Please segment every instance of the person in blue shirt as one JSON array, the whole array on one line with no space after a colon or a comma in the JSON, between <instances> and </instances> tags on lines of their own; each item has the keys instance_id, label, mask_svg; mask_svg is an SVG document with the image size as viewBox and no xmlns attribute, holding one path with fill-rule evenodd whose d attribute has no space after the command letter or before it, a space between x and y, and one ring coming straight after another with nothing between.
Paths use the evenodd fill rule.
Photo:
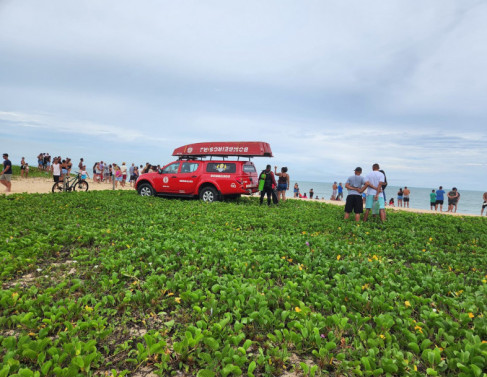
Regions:
<instances>
[{"instance_id":1,"label":"person in blue shirt","mask_svg":"<svg viewBox=\"0 0 487 377\"><path fill-rule=\"evenodd\" d=\"M336 200L341 200L343 197L343 187L341 181L338 185L338 194L336 198Z\"/></svg>"},{"instance_id":2,"label":"person in blue shirt","mask_svg":"<svg viewBox=\"0 0 487 377\"><path fill-rule=\"evenodd\" d=\"M445 192L442 188L440 185L438 190L436 190L436 201L435 210L438 210L438 206L440 206L440 212L442 212L442 207L444 202L444 198Z\"/></svg>"}]
</instances>

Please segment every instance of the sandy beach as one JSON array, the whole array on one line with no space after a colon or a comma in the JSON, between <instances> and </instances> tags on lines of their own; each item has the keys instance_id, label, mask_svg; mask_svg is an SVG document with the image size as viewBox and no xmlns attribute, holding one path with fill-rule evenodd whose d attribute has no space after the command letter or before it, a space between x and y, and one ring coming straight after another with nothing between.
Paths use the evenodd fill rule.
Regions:
<instances>
[{"instance_id":1,"label":"sandy beach","mask_svg":"<svg viewBox=\"0 0 487 377\"><path fill-rule=\"evenodd\" d=\"M12 191L8 193L4 192L2 193L9 195L9 194L30 193L52 193L53 180L46 178L21 178L17 177L12 180ZM459 213L442 212L420 209L411 208L393 207L386 206L388 210L412 212L413 213L425 213L441 215L466 216L473 217L479 217L479 215L465 214ZM113 190L113 185L110 183L101 183L93 182L90 178L88 181L90 191L107 190ZM320 199L318 200L312 198L312 201L325 203L335 205L342 206L346 205L344 201L336 201ZM119 183L116 190L133 190L133 188L127 183L123 189ZM305 200L310 201L310 199L304 199L288 198L288 200Z\"/></svg>"},{"instance_id":2,"label":"sandy beach","mask_svg":"<svg viewBox=\"0 0 487 377\"><path fill-rule=\"evenodd\" d=\"M16 177L12 179L12 185L11 192L0 191L0 195L3 193L9 195L9 194L30 193L52 193L52 187L54 183L53 178L24 178ZM89 187L89 191L108 190L114 189L111 183L100 183L94 182L90 179L87 180ZM124 189L118 183L117 190L135 190L127 183ZM0 189L4 188L3 185Z\"/></svg>"}]
</instances>

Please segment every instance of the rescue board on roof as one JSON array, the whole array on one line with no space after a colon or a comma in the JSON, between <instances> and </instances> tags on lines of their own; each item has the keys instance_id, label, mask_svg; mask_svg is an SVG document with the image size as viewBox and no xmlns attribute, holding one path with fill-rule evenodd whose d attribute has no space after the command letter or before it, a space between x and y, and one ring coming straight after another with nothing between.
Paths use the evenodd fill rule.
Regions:
<instances>
[{"instance_id":1,"label":"rescue board on roof","mask_svg":"<svg viewBox=\"0 0 487 377\"><path fill-rule=\"evenodd\" d=\"M234 156L257 157L273 157L269 143L261 142L204 142L198 143L190 144L176 148L172 155L182 157L224 156Z\"/></svg>"}]
</instances>

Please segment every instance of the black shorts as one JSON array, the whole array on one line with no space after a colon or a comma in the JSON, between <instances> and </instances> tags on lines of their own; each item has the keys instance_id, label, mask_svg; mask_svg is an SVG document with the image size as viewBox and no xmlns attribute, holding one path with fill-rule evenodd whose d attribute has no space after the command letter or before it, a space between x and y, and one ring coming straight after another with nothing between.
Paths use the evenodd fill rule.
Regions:
<instances>
[{"instance_id":1,"label":"black shorts","mask_svg":"<svg viewBox=\"0 0 487 377\"><path fill-rule=\"evenodd\" d=\"M351 213L352 211L357 214L363 213L363 203L362 196L360 195L348 195L346 199L345 210L346 213Z\"/></svg>"},{"instance_id":2,"label":"black shorts","mask_svg":"<svg viewBox=\"0 0 487 377\"><path fill-rule=\"evenodd\" d=\"M436 204L439 204L443 205L444 201L445 200L436 200Z\"/></svg>"},{"instance_id":3,"label":"black shorts","mask_svg":"<svg viewBox=\"0 0 487 377\"><path fill-rule=\"evenodd\" d=\"M436 205L436 201L434 202L430 202L430 206L435 206Z\"/></svg>"},{"instance_id":4,"label":"black shorts","mask_svg":"<svg viewBox=\"0 0 487 377\"><path fill-rule=\"evenodd\" d=\"M55 176L54 174L53 178L55 183L58 183L60 179L60 176Z\"/></svg>"},{"instance_id":5,"label":"black shorts","mask_svg":"<svg viewBox=\"0 0 487 377\"><path fill-rule=\"evenodd\" d=\"M409 197L404 197L403 200L403 202L409 202Z\"/></svg>"}]
</instances>

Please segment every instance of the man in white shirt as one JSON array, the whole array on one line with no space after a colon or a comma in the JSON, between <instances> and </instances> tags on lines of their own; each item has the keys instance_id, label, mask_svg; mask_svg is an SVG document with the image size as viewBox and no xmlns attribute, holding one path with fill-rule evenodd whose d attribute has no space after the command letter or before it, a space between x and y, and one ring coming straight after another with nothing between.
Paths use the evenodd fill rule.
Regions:
<instances>
[{"instance_id":1,"label":"man in white shirt","mask_svg":"<svg viewBox=\"0 0 487 377\"><path fill-rule=\"evenodd\" d=\"M381 221L385 221L385 203L383 194L382 190L382 186L385 182L384 174L379 171L379 164L375 163L372 167L372 171L365 178L367 187L366 208L364 217L364 221L367 221L369 213L375 203L376 205L377 201L379 205L379 213Z\"/></svg>"}]
</instances>

